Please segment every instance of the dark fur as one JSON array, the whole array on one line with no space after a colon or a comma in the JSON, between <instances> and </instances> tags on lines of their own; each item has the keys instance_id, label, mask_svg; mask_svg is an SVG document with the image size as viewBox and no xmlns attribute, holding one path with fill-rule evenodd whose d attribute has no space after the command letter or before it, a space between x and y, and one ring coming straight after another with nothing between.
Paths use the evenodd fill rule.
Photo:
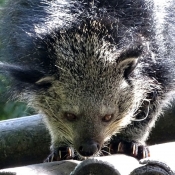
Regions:
<instances>
[{"instance_id":1,"label":"dark fur","mask_svg":"<svg viewBox=\"0 0 175 175\"><path fill-rule=\"evenodd\" d=\"M1 15L0 42L1 40L0 53L4 63L0 63L1 71L13 77L13 94L21 100L27 100L29 104L33 106L45 116L46 123L51 133L52 139L52 146L55 148L65 143L70 143L78 150L81 146L81 144L93 140L98 143L99 147L113 135L118 132L117 139L138 142L143 144L147 138L150 131L162 110L172 98L174 91L175 82L174 40L175 36L174 27L174 6L175 4L173 0L165 3L160 9L163 13L165 21L161 22L161 16L156 14L160 10L156 6L154 0L105 0L93 1L79 0L74 1L46 0L10 0L6 8ZM74 113L76 120L71 122L66 119L65 113ZM113 118L108 122L103 122L103 117L107 114L111 114Z\"/></svg>"}]
</instances>

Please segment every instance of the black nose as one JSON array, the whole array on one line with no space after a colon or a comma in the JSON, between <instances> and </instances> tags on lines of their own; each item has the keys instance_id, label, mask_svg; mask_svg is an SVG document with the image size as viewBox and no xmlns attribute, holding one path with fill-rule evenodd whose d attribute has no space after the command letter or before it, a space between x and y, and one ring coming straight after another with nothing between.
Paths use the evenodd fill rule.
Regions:
<instances>
[{"instance_id":1,"label":"black nose","mask_svg":"<svg viewBox=\"0 0 175 175\"><path fill-rule=\"evenodd\" d=\"M94 155L95 153L99 151L100 147L98 143L94 141L88 141L90 142L83 143L79 148L79 150L78 150L81 155L87 157Z\"/></svg>"}]
</instances>

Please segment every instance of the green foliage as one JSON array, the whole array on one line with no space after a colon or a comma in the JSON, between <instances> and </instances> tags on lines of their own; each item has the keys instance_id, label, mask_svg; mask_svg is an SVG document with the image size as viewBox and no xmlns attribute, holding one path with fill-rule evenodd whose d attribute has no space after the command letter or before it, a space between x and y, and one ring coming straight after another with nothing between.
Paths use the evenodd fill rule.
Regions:
<instances>
[{"instance_id":1,"label":"green foliage","mask_svg":"<svg viewBox=\"0 0 175 175\"><path fill-rule=\"evenodd\" d=\"M4 5L7 0L0 0L0 6Z\"/></svg>"},{"instance_id":2,"label":"green foliage","mask_svg":"<svg viewBox=\"0 0 175 175\"><path fill-rule=\"evenodd\" d=\"M6 78L1 75L0 76L0 120L2 120L12 118L18 117L22 116L31 115L33 114L33 110L28 108L27 108L26 104L19 102L15 102L9 101L5 94L7 94L9 87L9 82ZM0 11L1 9L7 0L0 0Z\"/></svg>"},{"instance_id":3,"label":"green foliage","mask_svg":"<svg viewBox=\"0 0 175 175\"><path fill-rule=\"evenodd\" d=\"M5 94L8 94L8 90L9 84L8 80L6 79L2 76L0 76L0 120L2 120L6 119L19 117L23 116L32 115L34 113L33 110L27 107L26 104L25 104L21 102L15 102L9 101Z\"/></svg>"}]
</instances>

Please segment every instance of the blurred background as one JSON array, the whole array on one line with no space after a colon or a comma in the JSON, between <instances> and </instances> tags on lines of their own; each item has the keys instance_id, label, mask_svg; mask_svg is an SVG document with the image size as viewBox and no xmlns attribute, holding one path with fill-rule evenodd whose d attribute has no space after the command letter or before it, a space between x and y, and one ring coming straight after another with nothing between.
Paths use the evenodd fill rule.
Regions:
<instances>
[{"instance_id":1,"label":"blurred background","mask_svg":"<svg viewBox=\"0 0 175 175\"><path fill-rule=\"evenodd\" d=\"M8 100L5 94L7 92L10 85L7 79L5 79L1 74L0 76L0 120L2 120L6 119L19 117L23 116L32 115L34 113L32 109L29 109L26 105L26 104L18 102L14 102L8 101ZM0 0L0 9L1 11L4 5L7 0Z\"/></svg>"}]
</instances>

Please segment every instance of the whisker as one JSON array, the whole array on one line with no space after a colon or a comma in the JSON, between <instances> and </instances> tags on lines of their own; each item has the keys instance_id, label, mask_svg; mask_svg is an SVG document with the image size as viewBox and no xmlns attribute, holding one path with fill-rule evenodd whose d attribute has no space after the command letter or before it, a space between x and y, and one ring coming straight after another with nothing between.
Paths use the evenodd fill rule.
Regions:
<instances>
[{"instance_id":1,"label":"whisker","mask_svg":"<svg viewBox=\"0 0 175 175\"><path fill-rule=\"evenodd\" d=\"M53 114L52 116L57 122L58 120L58 119L50 106L46 98L45 101L49 108L48 108L51 112Z\"/></svg>"}]
</instances>

